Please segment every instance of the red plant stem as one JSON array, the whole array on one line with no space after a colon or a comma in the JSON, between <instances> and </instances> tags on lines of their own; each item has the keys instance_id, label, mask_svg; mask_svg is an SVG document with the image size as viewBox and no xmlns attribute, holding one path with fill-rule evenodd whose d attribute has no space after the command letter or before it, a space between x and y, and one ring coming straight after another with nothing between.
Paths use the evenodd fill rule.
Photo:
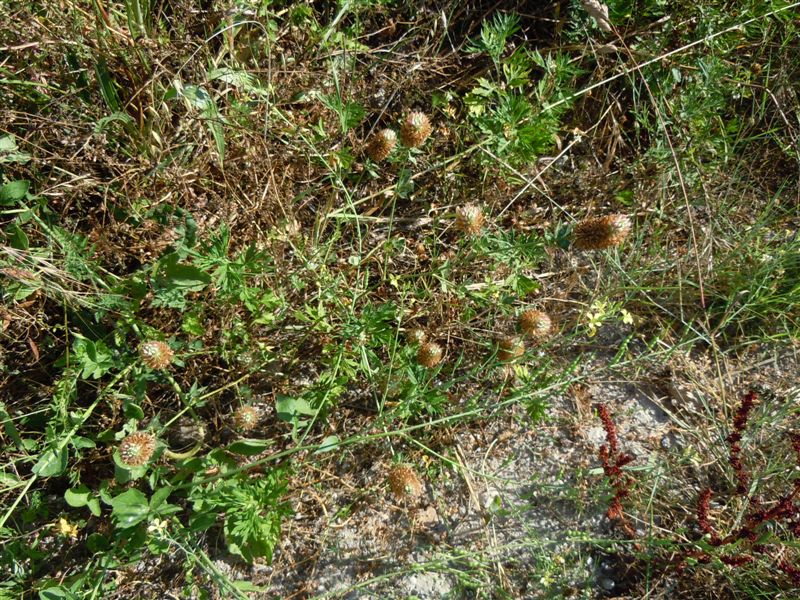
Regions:
<instances>
[{"instance_id":1,"label":"red plant stem","mask_svg":"<svg viewBox=\"0 0 800 600\"><path fill-rule=\"evenodd\" d=\"M741 456L741 448L740 443L749 418L750 413L754 407L754 404L757 398L757 394L752 390L743 396L741 403L734 418L733 429L726 440L729 444L730 448L729 455L729 463L734 470L737 481L736 494L747 495L749 488L750 477L745 468Z\"/></svg>"}]
</instances>

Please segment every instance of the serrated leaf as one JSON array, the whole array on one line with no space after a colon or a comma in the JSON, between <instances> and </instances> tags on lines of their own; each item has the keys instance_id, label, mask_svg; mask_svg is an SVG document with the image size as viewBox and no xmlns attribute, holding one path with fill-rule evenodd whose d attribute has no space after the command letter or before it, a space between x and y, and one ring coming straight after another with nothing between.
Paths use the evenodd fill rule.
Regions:
<instances>
[{"instance_id":1,"label":"serrated leaf","mask_svg":"<svg viewBox=\"0 0 800 600\"><path fill-rule=\"evenodd\" d=\"M190 313L183 316L182 331L196 337L202 337L205 332L202 322L198 314L194 313Z\"/></svg>"}]
</instances>

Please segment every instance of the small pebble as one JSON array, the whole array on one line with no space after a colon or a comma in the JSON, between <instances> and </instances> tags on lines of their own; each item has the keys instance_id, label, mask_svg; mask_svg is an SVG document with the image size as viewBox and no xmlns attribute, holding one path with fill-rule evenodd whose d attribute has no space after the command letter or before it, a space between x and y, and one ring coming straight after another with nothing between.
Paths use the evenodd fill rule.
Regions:
<instances>
[{"instance_id":1,"label":"small pebble","mask_svg":"<svg viewBox=\"0 0 800 600\"><path fill-rule=\"evenodd\" d=\"M599 578L599 584L601 588L605 591L612 591L615 586L615 582L609 578Z\"/></svg>"}]
</instances>

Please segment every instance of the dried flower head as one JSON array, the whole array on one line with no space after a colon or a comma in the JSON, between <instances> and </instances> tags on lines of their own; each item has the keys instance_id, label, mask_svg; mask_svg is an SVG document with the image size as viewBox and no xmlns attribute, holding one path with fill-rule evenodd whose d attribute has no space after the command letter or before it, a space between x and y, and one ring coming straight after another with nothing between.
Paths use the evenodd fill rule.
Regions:
<instances>
[{"instance_id":1,"label":"dried flower head","mask_svg":"<svg viewBox=\"0 0 800 600\"><path fill-rule=\"evenodd\" d=\"M144 465L151 459L156 447L156 438L151 434L144 432L134 432L123 439L119 446L119 456L124 464L131 467L139 467Z\"/></svg>"},{"instance_id":2,"label":"dried flower head","mask_svg":"<svg viewBox=\"0 0 800 600\"><path fill-rule=\"evenodd\" d=\"M421 344L425 342L427 338L427 334L423 329L419 328L412 328L407 332L406 337L408 344Z\"/></svg>"},{"instance_id":3,"label":"dried flower head","mask_svg":"<svg viewBox=\"0 0 800 600\"><path fill-rule=\"evenodd\" d=\"M139 353L144 363L149 367L155 369L162 369L166 368L170 365L174 355L172 349L165 343L161 341L148 341L139 345Z\"/></svg>"},{"instance_id":4,"label":"dried flower head","mask_svg":"<svg viewBox=\"0 0 800 600\"><path fill-rule=\"evenodd\" d=\"M456 214L455 225L457 229L470 235L474 235L479 233L484 225L485 219L482 209L478 206L473 204L468 204L456 209Z\"/></svg>"},{"instance_id":5,"label":"dried flower head","mask_svg":"<svg viewBox=\"0 0 800 600\"><path fill-rule=\"evenodd\" d=\"M415 471L409 466L399 465L392 468L389 473L388 480L391 491L399 500L419 498L423 491L423 485Z\"/></svg>"},{"instance_id":6,"label":"dried flower head","mask_svg":"<svg viewBox=\"0 0 800 600\"><path fill-rule=\"evenodd\" d=\"M574 246L581 250L601 250L619 245L627 236L631 229L631 221L627 215L613 214L605 216L585 219L577 224L573 232Z\"/></svg>"},{"instance_id":7,"label":"dried flower head","mask_svg":"<svg viewBox=\"0 0 800 600\"><path fill-rule=\"evenodd\" d=\"M260 416L258 410L252 406L245 405L240 407L234 412L233 419L235 428L242 431L252 431L258 424Z\"/></svg>"},{"instance_id":8,"label":"dried flower head","mask_svg":"<svg viewBox=\"0 0 800 600\"><path fill-rule=\"evenodd\" d=\"M376 162L382 161L388 157L396 145L397 141L397 135L394 130L388 128L379 131L372 136L367 145L366 152L370 159Z\"/></svg>"},{"instance_id":9,"label":"dried flower head","mask_svg":"<svg viewBox=\"0 0 800 600\"><path fill-rule=\"evenodd\" d=\"M421 345L417 353L417 360L419 364L427 368L431 368L437 365L441 360L443 356L443 350L441 346L434 342L428 342Z\"/></svg>"},{"instance_id":10,"label":"dried flower head","mask_svg":"<svg viewBox=\"0 0 800 600\"><path fill-rule=\"evenodd\" d=\"M168 435L170 446L181 447L185 447L203 440L206 435L206 429L202 422L189 416L183 415L174 426L169 429Z\"/></svg>"},{"instance_id":11,"label":"dried flower head","mask_svg":"<svg viewBox=\"0 0 800 600\"><path fill-rule=\"evenodd\" d=\"M523 341L519 338L515 336L507 336L499 339L498 344L498 358L502 361L511 361L523 355L525 351L525 346Z\"/></svg>"},{"instance_id":12,"label":"dried flower head","mask_svg":"<svg viewBox=\"0 0 800 600\"><path fill-rule=\"evenodd\" d=\"M408 147L418 147L422 145L431 133L432 127L429 119L423 112L410 112L401 126L400 137L403 144Z\"/></svg>"},{"instance_id":13,"label":"dried flower head","mask_svg":"<svg viewBox=\"0 0 800 600\"><path fill-rule=\"evenodd\" d=\"M527 310L520 315L519 324L520 330L525 334L530 336L536 340L542 340L548 337L552 328L552 322L550 317L545 312L537 310Z\"/></svg>"}]
</instances>

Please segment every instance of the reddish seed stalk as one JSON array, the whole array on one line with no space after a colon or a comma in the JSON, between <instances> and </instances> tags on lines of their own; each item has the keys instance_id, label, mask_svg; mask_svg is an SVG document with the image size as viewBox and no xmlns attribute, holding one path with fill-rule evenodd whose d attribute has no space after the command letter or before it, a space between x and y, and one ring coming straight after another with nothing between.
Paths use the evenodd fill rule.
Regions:
<instances>
[{"instance_id":1,"label":"reddish seed stalk","mask_svg":"<svg viewBox=\"0 0 800 600\"><path fill-rule=\"evenodd\" d=\"M609 519L616 522L628 535L632 536L636 533L625 517L622 500L629 496L633 480L623 472L622 468L633 460L632 456L619 452L619 446L616 428L606 404L600 403L596 407L606 434L606 444L602 445L597 453L602 464L604 473L609 480L614 490L614 495L611 500L606 514Z\"/></svg>"},{"instance_id":2,"label":"reddish seed stalk","mask_svg":"<svg viewBox=\"0 0 800 600\"><path fill-rule=\"evenodd\" d=\"M618 440L616 431L616 427L613 421L606 405L601 403L597 405L597 410L606 434L606 439L611 455L616 455L618 451Z\"/></svg>"},{"instance_id":3,"label":"reddish seed stalk","mask_svg":"<svg viewBox=\"0 0 800 600\"><path fill-rule=\"evenodd\" d=\"M778 568L782 571L792 580L795 585L800 585L800 568L795 567L784 558L778 563Z\"/></svg>"},{"instance_id":4,"label":"reddish seed stalk","mask_svg":"<svg viewBox=\"0 0 800 600\"><path fill-rule=\"evenodd\" d=\"M711 525L709 519L709 509L712 492L711 488L707 488L702 491L698 500L697 514L697 518L700 529L706 534L710 535L710 543L716 546L721 544L721 541L718 535Z\"/></svg>"},{"instance_id":5,"label":"reddish seed stalk","mask_svg":"<svg viewBox=\"0 0 800 600\"><path fill-rule=\"evenodd\" d=\"M755 559L751 556L743 554L738 555L724 556L719 557L722 562L727 565L734 567L738 567L751 562Z\"/></svg>"},{"instance_id":6,"label":"reddish seed stalk","mask_svg":"<svg viewBox=\"0 0 800 600\"><path fill-rule=\"evenodd\" d=\"M712 525L710 517L710 503L714 493L709 487L701 491L697 501L696 515L699 528L709 539L711 546L728 547L728 554L709 553L698 549L680 552L668 559L664 565L674 567L678 573L683 572L689 565L690 558L700 564L708 564L715 558L734 569L753 562L756 554L766 559L773 558L778 569L791 579L794 584L800 585L800 568L783 555L779 560L773 544L757 544L765 523L783 523L795 536L800 536L800 507L794 502L800 495L800 478L795 479L791 489L774 503L771 508L765 508L765 502L757 496L748 497L750 477L741 458L742 449L740 444L757 397L756 392L750 391L743 398L734 418L732 431L727 439L730 449L729 462L734 470L737 482L734 494L748 499L750 507L739 529L722 538ZM634 480L621 469L633 460L632 456L620 452L617 431L608 407L602 403L595 406L605 431L606 443L600 447L598 454L604 473L610 482L614 492L606 514L627 534L632 537L636 534L624 514L623 501L629 494ZM800 468L800 434L792 434L790 440L796 459L796 463Z\"/></svg>"},{"instance_id":7,"label":"reddish seed stalk","mask_svg":"<svg viewBox=\"0 0 800 600\"><path fill-rule=\"evenodd\" d=\"M715 546L732 546L733 553L718 557L722 562L732 567L739 567L753 561L754 557L741 551L746 548L759 555L771 556L770 546L755 543L759 538L759 529L763 524L783 522L797 535L800 531L800 508L795 503L795 499L800 493L800 479L795 479L791 490L785 494L769 509L764 508L762 500L757 497L747 498L750 502L750 508L744 519L742 527L721 539L712 526L709 517L709 509L712 491L709 487L700 492L697 507L697 521L700 529L710 537L710 543ZM734 418L732 430L727 439L730 448L729 463L734 470L737 481L735 494L746 497L749 491L750 476L744 466L741 456L742 449L740 444L757 397L755 392L751 391L744 395ZM789 563L786 558L782 558L777 566L796 584L800 584L800 569ZM796 457L796 462L800 467L800 434L791 434L790 441ZM697 558L691 553L685 553L678 569L685 568L687 558Z\"/></svg>"},{"instance_id":8,"label":"reddish seed stalk","mask_svg":"<svg viewBox=\"0 0 800 600\"><path fill-rule=\"evenodd\" d=\"M752 390L743 396L740 406L734 418L733 429L726 441L728 442L730 447L729 456L729 463L734 470L737 481L736 493L742 495L747 495L749 488L749 483L750 479L741 458L741 448L740 443L749 418L750 413L754 407L755 400L757 399L757 394Z\"/></svg>"}]
</instances>

